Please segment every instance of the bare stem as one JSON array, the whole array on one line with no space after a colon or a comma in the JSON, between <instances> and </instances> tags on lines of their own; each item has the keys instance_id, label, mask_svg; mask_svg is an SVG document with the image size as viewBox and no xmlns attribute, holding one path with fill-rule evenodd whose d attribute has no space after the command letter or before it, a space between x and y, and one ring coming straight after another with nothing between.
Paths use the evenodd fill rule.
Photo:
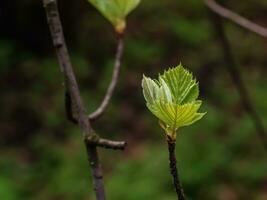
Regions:
<instances>
[{"instance_id":1,"label":"bare stem","mask_svg":"<svg viewBox=\"0 0 267 200\"><path fill-rule=\"evenodd\" d=\"M102 138L101 138L97 136L93 138L92 137L86 138L85 141L87 144L94 145L100 147L106 148L107 149L120 150L124 150L127 143L124 141L115 141Z\"/></svg>"},{"instance_id":2,"label":"bare stem","mask_svg":"<svg viewBox=\"0 0 267 200\"><path fill-rule=\"evenodd\" d=\"M173 178L173 184L175 188L175 192L176 190L178 200L184 200L186 199L184 193L181 182L179 176L176 164L177 161L176 160L175 149L176 145L175 141L172 140L168 138L167 141L169 153L169 163L171 174Z\"/></svg>"},{"instance_id":3,"label":"bare stem","mask_svg":"<svg viewBox=\"0 0 267 200\"><path fill-rule=\"evenodd\" d=\"M71 122L75 124L78 124L78 120L76 118L73 114L73 103L71 99L71 97L69 93L69 91L66 87L65 92L65 108L67 119Z\"/></svg>"},{"instance_id":4,"label":"bare stem","mask_svg":"<svg viewBox=\"0 0 267 200\"><path fill-rule=\"evenodd\" d=\"M48 25L49 25L54 47L56 51L59 63L62 71L64 75L66 87L70 94L71 99L76 106L77 107L78 123L82 131L85 138L89 137L95 134L86 114L85 108L83 104L77 82L75 77L67 48L64 37L56 0L43 0L43 5L45 9L47 17ZM105 200L105 193L103 179L102 170L100 165L98 156L97 151L97 147L86 142L87 153L92 171L93 177L93 183L96 195L97 200Z\"/></svg>"},{"instance_id":5,"label":"bare stem","mask_svg":"<svg viewBox=\"0 0 267 200\"><path fill-rule=\"evenodd\" d=\"M105 190L103 182L103 174L98 155L97 148L89 143L85 140L86 150L87 150L88 160L92 170L93 184L94 190L96 195L96 199L99 200L104 200L106 199L105 194Z\"/></svg>"},{"instance_id":6,"label":"bare stem","mask_svg":"<svg viewBox=\"0 0 267 200\"><path fill-rule=\"evenodd\" d=\"M89 115L89 120L95 120L101 116L106 110L111 98L113 94L118 81L122 57L124 44L123 35L118 35L118 40L116 53L115 58L114 66L113 71L112 78L105 95L100 105L94 112Z\"/></svg>"},{"instance_id":7,"label":"bare stem","mask_svg":"<svg viewBox=\"0 0 267 200\"><path fill-rule=\"evenodd\" d=\"M263 37L267 38L267 28L261 26L247 19L228 9L223 7L224 6L219 5L216 1L212 0L204 0L205 3L210 10L214 12L218 15L231 21L246 29L255 33Z\"/></svg>"},{"instance_id":8,"label":"bare stem","mask_svg":"<svg viewBox=\"0 0 267 200\"><path fill-rule=\"evenodd\" d=\"M264 125L253 104L250 98L248 90L246 86L236 63L234 57L230 43L228 40L224 30L224 27L222 21L220 17L213 13L209 13L211 14L211 19L214 25L216 33L217 33L218 39L224 55L225 66L230 75L235 86L239 94L241 102L242 103L244 108L251 118L253 122L259 138L265 150L267 151L267 138L266 131Z\"/></svg>"}]
</instances>

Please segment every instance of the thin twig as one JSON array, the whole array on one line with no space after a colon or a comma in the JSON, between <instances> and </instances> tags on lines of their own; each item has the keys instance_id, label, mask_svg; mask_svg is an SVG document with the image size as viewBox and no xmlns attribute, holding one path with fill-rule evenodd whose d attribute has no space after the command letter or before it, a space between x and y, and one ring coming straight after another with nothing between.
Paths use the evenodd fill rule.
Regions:
<instances>
[{"instance_id":1,"label":"thin twig","mask_svg":"<svg viewBox=\"0 0 267 200\"><path fill-rule=\"evenodd\" d=\"M124 150L126 145L126 142L124 141L114 141L102 138L98 138L98 137L94 139L90 138L87 139L87 143L93 145L94 145L108 149L119 150Z\"/></svg>"},{"instance_id":2,"label":"thin twig","mask_svg":"<svg viewBox=\"0 0 267 200\"><path fill-rule=\"evenodd\" d=\"M243 79L234 58L230 44L225 33L221 18L215 14L214 13L210 13L211 15L211 19L213 23L218 36L218 39L222 48L222 49L224 56L225 66L230 75L235 86L239 94L241 102L242 103L244 108L251 118L253 122L259 138L265 150L267 151L267 137L265 128L263 122L258 114L255 109L249 95L248 89L247 89Z\"/></svg>"},{"instance_id":3,"label":"thin twig","mask_svg":"<svg viewBox=\"0 0 267 200\"><path fill-rule=\"evenodd\" d=\"M89 120L95 120L101 116L105 111L106 110L111 98L113 94L118 81L122 57L124 44L123 35L118 35L118 40L116 53L115 58L114 66L113 71L112 78L105 95L99 107L94 112L89 115Z\"/></svg>"},{"instance_id":4,"label":"thin twig","mask_svg":"<svg viewBox=\"0 0 267 200\"><path fill-rule=\"evenodd\" d=\"M179 175L176 164L177 161L176 160L175 149L176 145L175 141L170 140L172 139L167 138L168 149L169 153L169 164L171 172L172 178L173 176L173 182L177 196L178 200L184 200L186 199L185 196L182 185L180 180Z\"/></svg>"},{"instance_id":5,"label":"thin twig","mask_svg":"<svg viewBox=\"0 0 267 200\"><path fill-rule=\"evenodd\" d=\"M50 28L51 35L53 40L53 44L56 50L58 59L60 65L66 81L66 86L70 93L71 98L77 107L78 121L80 127L82 131L85 138L89 137L94 134L94 131L86 114L85 108L82 101L79 90L77 82L75 77L70 59L64 37L56 0L43 0L43 5L45 9L47 17L48 24ZM105 200L105 193L102 172L101 165L100 167L97 151L97 147L88 143L86 139L85 141L87 152L88 157L92 171L94 188L96 195L97 200Z\"/></svg>"},{"instance_id":6,"label":"thin twig","mask_svg":"<svg viewBox=\"0 0 267 200\"><path fill-rule=\"evenodd\" d=\"M228 9L223 7L224 6L219 5L216 1L212 0L204 0L204 1L208 8L214 12L218 15L231 21L246 29L255 33L263 37L267 38L267 28L261 26L247 19Z\"/></svg>"}]
</instances>

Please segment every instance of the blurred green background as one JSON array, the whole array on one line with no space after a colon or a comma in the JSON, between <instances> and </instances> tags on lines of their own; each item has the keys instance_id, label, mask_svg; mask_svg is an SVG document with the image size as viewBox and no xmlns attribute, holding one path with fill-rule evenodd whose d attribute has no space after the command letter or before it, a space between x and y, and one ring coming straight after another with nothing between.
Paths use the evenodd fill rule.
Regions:
<instances>
[{"instance_id":1,"label":"blurred green background","mask_svg":"<svg viewBox=\"0 0 267 200\"><path fill-rule=\"evenodd\" d=\"M190 127L181 129L177 143L177 159L181 177L188 199L215 200L267 200L267 158L255 131L253 124L241 105L238 94L224 65L222 52L216 37L206 9L202 1L196 0L179 1L175 0L143 0L138 8L129 16L121 76L113 99L105 115L92 125L101 136L114 139L125 139L129 144L124 152L101 149L100 153L108 199L113 200L172 200L176 198L168 168L168 156L163 131L159 128L156 118L151 115L145 106L140 83L143 73L153 77L168 67L175 66L180 62L194 73L200 82L201 97L204 101L203 111L209 112L204 119ZM53 200L94 199L90 174L80 131L78 127L72 125L65 117L63 80L57 63L41 1L31 0L2 0L0 4L0 89L1 115L0 126L1 131L0 148L0 200ZM116 41L112 26L85 0L65 1L59 0L60 12L67 42L81 90L88 112L93 111L99 104L110 80L115 51ZM249 90L255 106L267 127L267 109L267 44L266 40L226 21L224 25L241 73ZM260 24L267 26L267 0L248 1L224 1L229 7Z\"/></svg>"}]
</instances>

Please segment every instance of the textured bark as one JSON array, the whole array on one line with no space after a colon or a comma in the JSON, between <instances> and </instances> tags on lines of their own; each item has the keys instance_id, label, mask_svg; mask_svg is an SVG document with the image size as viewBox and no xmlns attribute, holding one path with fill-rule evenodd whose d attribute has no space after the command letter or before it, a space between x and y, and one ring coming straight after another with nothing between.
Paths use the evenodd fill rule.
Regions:
<instances>
[{"instance_id":1,"label":"textured bark","mask_svg":"<svg viewBox=\"0 0 267 200\"><path fill-rule=\"evenodd\" d=\"M170 170L173 180L173 184L175 188L175 192L176 190L178 200L184 200L186 199L184 193L180 179L179 174L177 168L177 164L175 152L175 148L176 146L175 141L170 140L168 139L167 141L169 153L169 162Z\"/></svg>"},{"instance_id":2,"label":"textured bark","mask_svg":"<svg viewBox=\"0 0 267 200\"><path fill-rule=\"evenodd\" d=\"M123 149L125 145L125 142L117 142L104 139L100 138L95 132L92 127L87 115L80 93L69 55L65 41L64 37L63 30L61 23L56 0L43 0L43 5L45 9L48 23L53 41L53 44L56 51L61 71L63 72L64 76L66 91L66 97L65 101L66 111L67 116L73 123L78 123L82 131L87 152L89 162L92 172L93 185L97 200L105 200L105 190L103 180L103 176L102 169L100 164L97 150L97 146L116 149ZM77 112L77 120L73 115L72 110L74 104ZM107 106L108 102L107 103L105 106Z\"/></svg>"}]
</instances>

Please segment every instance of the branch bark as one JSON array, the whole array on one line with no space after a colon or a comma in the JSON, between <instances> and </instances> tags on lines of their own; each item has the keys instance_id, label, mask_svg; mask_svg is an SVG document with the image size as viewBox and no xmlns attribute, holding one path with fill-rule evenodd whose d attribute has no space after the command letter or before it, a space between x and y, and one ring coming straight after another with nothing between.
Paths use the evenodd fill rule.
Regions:
<instances>
[{"instance_id":1,"label":"branch bark","mask_svg":"<svg viewBox=\"0 0 267 200\"><path fill-rule=\"evenodd\" d=\"M173 182L177 196L178 200L184 200L186 199L185 196L182 185L180 179L176 164L177 161L176 160L175 150L176 144L172 139L168 138L167 139L168 148L169 154L169 163L171 174L173 178Z\"/></svg>"},{"instance_id":2,"label":"branch bark","mask_svg":"<svg viewBox=\"0 0 267 200\"><path fill-rule=\"evenodd\" d=\"M53 44L56 51L61 70L63 72L67 91L69 91L70 98L77 108L77 113L78 117L77 121L83 133L88 158L92 171L92 175L94 188L97 200L106 200L104 186L102 169L98 157L97 146L89 142L88 138L92 138L96 135L88 119L82 100L76 79L70 59L69 55L65 41L62 27L60 19L56 0L42 0L46 12L47 18L48 23L53 41Z\"/></svg>"},{"instance_id":3,"label":"branch bark","mask_svg":"<svg viewBox=\"0 0 267 200\"><path fill-rule=\"evenodd\" d=\"M118 41L116 53L115 58L114 66L113 71L112 78L105 95L99 107L94 112L89 115L89 120L95 120L102 116L103 114L106 110L111 98L113 94L118 81L121 63L123 53L124 45L123 35L118 35Z\"/></svg>"},{"instance_id":4,"label":"branch bark","mask_svg":"<svg viewBox=\"0 0 267 200\"><path fill-rule=\"evenodd\" d=\"M94 139L90 137L86 139L86 143L100 147L106 148L107 149L120 150L124 150L126 145L126 142L124 141L115 141L102 138L101 138L97 136L98 137L94 137L96 138Z\"/></svg>"},{"instance_id":5,"label":"branch bark","mask_svg":"<svg viewBox=\"0 0 267 200\"><path fill-rule=\"evenodd\" d=\"M242 103L244 108L248 114L251 118L253 122L259 138L265 150L267 151L267 137L265 128L263 122L260 117L256 111L252 102L249 95L248 89L247 89L240 72L239 72L237 64L236 64L230 43L228 40L224 30L224 27L221 18L215 14L211 12L210 18L213 23L216 32L223 52L225 64L225 66L232 79L233 82L239 94L241 102Z\"/></svg>"},{"instance_id":6,"label":"branch bark","mask_svg":"<svg viewBox=\"0 0 267 200\"><path fill-rule=\"evenodd\" d=\"M78 124L78 120L74 117L73 112L72 103L73 105L71 98L70 93L69 95L69 91L66 87L65 92L65 108L67 119L71 122L75 124Z\"/></svg>"},{"instance_id":7,"label":"branch bark","mask_svg":"<svg viewBox=\"0 0 267 200\"><path fill-rule=\"evenodd\" d=\"M263 37L267 38L267 28L261 26L245 18L226 8L225 8L217 3L216 1L212 0L204 0L204 1L206 5L210 10L214 12L218 15L233 22L242 27Z\"/></svg>"},{"instance_id":8,"label":"branch bark","mask_svg":"<svg viewBox=\"0 0 267 200\"><path fill-rule=\"evenodd\" d=\"M87 138L86 139L87 143L100 147L106 148L107 149L120 150L124 150L126 146L126 142L124 141L115 141L102 138L101 139L98 135L94 134L94 135ZM72 103L70 95L68 90L66 90L65 95L65 108L67 117L69 121L75 124L78 124L78 122L76 118L74 117L73 112Z\"/></svg>"}]
</instances>

